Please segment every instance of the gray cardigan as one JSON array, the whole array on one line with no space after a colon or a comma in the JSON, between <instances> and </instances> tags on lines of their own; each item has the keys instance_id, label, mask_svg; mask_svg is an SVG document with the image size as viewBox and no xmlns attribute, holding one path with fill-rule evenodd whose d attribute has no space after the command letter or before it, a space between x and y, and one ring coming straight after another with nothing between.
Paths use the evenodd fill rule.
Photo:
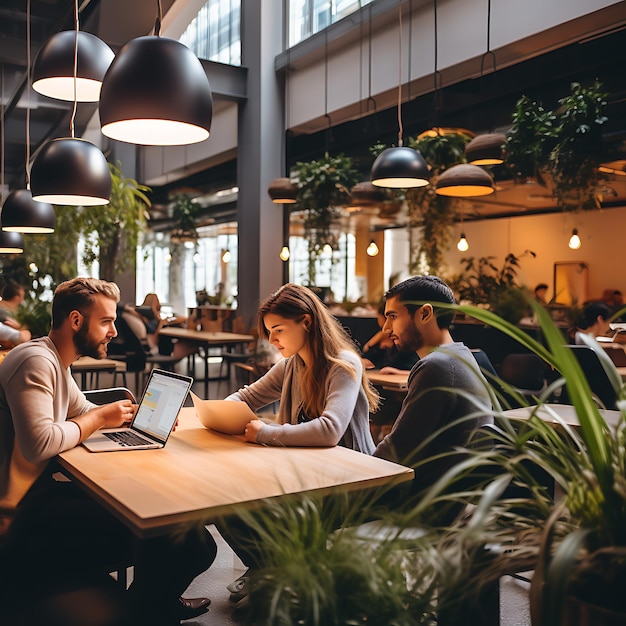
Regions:
<instances>
[{"instance_id":1,"label":"gray cardigan","mask_svg":"<svg viewBox=\"0 0 626 626\"><path fill-rule=\"evenodd\" d=\"M263 426L258 433L256 442L268 445L327 447L339 445L369 454L373 452L374 446L369 427L369 406L362 384L362 366L360 358L353 352L345 350L338 355L353 366L354 375L336 365L332 366L326 380L326 398L323 414L304 423L298 423L298 415L301 405L301 396L298 380L298 372L304 365L300 357L296 355L278 362L262 378L230 395L227 400L244 401L255 411L280 399L280 405L277 423Z\"/></svg>"}]
</instances>

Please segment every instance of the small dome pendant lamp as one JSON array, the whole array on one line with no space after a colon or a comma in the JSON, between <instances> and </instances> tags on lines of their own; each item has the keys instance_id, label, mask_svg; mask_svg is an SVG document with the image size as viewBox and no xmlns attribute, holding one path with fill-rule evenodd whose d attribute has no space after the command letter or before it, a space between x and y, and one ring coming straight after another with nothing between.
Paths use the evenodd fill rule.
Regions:
<instances>
[{"instance_id":1,"label":"small dome pendant lamp","mask_svg":"<svg viewBox=\"0 0 626 626\"><path fill-rule=\"evenodd\" d=\"M439 195L453 197L471 197L487 195L493 193L495 189L494 181L488 173L476 165L466 164L459 164L451 167L443 172L438 178L436 184L436 193Z\"/></svg>"},{"instance_id":2,"label":"small dome pendant lamp","mask_svg":"<svg viewBox=\"0 0 626 626\"><path fill-rule=\"evenodd\" d=\"M394 188L414 188L428 185L430 176L426 162L420 153L408 147L404 147L402 140L403 128L401 114L402 86L402 69L401 65L402 49L402 2L398 4L399 15L399 74L398 97L398 122L399 126L398 139L398 147L387 148L377 157L372 166L370 176L371 183L376 186Z\"/></svg>"},{"instance_id":3,"label":"small dome pendant lamp","mask_svg":"<svg viewBox=\"0 0 626 626\"><path fill-rule=\"evenodd\" d=\"M181 43L172 39L160 37L160 27L162 16L161 4L159 0L154 36L146 36L133 39L124 45L115 58L104 77L100 98L99 110L102 133L109 138L134 144L151 145L185 145L200 142L209 137L212 118L213 100L210 85L201 63L191 50Z\"/></svg>"}]
</instances>

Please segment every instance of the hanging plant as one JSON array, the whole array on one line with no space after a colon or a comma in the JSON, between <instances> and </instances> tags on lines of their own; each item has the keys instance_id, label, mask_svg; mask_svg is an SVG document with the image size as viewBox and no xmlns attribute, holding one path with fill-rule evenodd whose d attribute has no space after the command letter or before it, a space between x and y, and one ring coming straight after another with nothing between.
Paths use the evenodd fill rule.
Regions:
<instances>
[{"instance_id":1,"label":"hanging plant","mask_svg":"<svg viewBox=\"0 0 626 626\"><path fill-rule=\"evenodd\" d=\"M554 112L545 109L538 103L524 96L518 100L513 116L513 125L508 135L506 144L507 162L517 178L535 177L541 184L549 184L559 205L566 210L599 208L601 199L600 186L604 176L598 171L604 155L602 129L608 118L603 114L607 104L605 92L597 79L591 86L585 87L578 83L572 83L570 94L558 100L558 107Z\"/></svg>"},{"instance_id":2,"label":"hanging plant","mask_svg":"<svg viewBox=\"0 0 626 626\"><path fill-rule=\"evenodd\" d=\"M187 193L178 193L171 196L173 201L172 208L172 217L175 223L175 227L170 234L170 239L172 243L177 244L188 242L194 243L197 241L196 220L199 215L201 207L194 201L193 196Z\"/></svg>"},{"instance_id":3,"label":"hanging plant","mask_svg":"<svg viewBox=\"0 0 626 626\"><path fill-rule=\"evenodd\" d=\"M308 280L310 285L316 285L316 264L326 244L333 245L335 238L331 229L340 216L340 207L346 205L350 199L350 190L358 182L360 177L350 158L342 154L332 157L326 152L324 157L318 160L296 163L296 176L299 186L297 197L299 205L305 212L304 221L305 236L308 242Z\"/></svg>"}]
</instances>

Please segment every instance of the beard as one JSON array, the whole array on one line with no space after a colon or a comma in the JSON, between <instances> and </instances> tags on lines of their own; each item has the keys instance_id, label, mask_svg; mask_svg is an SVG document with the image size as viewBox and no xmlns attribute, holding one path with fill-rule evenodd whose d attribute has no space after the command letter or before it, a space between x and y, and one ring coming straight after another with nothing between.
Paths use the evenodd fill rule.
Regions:
<instances>
[{"instance_id":1,"label":"beard","mask_svg":"<svg viewBox=\"0 0 626 626\"><path fill-rule=\"evenodd\" d=\"M403 335L396 340L396 345L399 351L406 352L415 352L424 346L424 341L422 333L416 328L414 324L411 324Z\"/></svg>"},{"instance_id":2,"label":"beard","mask_svg":"<svg viewBox=\"0 0 626 626\"><path fill-rule=\"evenodd\" d=\"M94 340L89 333L89 318L86 317L81 327L73 337L74 344L77 352L80 356L88 356L96 359L100 359L106 356L106 346Z\"/></svg>"}]
</instances>

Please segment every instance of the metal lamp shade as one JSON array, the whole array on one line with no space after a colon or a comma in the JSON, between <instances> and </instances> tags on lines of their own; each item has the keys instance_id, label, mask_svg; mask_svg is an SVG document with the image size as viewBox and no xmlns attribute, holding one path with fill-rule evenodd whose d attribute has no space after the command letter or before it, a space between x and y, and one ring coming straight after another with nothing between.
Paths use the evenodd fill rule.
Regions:
<instances>
[{"instance_id":1,"label":"metal lamp shade","mask_svg":"<svg viewBox=\"0 0 626 626\"><path fill-rule=\"evenodd\" d=\"M495 186L493 180L489 174L477 166L469 164L458 164L444 171L439 177L436 184L436 193L440 195L454 197L470 197L487 195L495 192Z\"/></svg>"},{"instance_id":2,"label":"metal lamp shade","mask_svg":"<svg viewBox=\"0 0 626 626\"><path fill-rule=\"evenodd\" d=\"M129 143L147 145L183 145L197 143L208 138L212 121L213 99L208 80L200 61L187 47L175 40L154 36L135 38L123 46L107 71L102 86L99 109L102 133L110 138Z\"/></svg>"},{"instance_id":3,"label":"metal lamp shade","mask_svg":"<svg viewBox=\"0 0 626 626\"><path fill-rule=\"evenodd\" d=\"M31 170L31 188L33 200L60 205L93 206L107 204L110 198L112 183L107 161L101 151L93 144L83 139L71 138L53 139L45 145L36 157Z\"/></svg>"},{"instance_id":4,"label":"metal lamp shade","mask_svg":"<svg viewBox=\"0 0 626 626\"><path fill-rule=\"evenodd\" d=\"M421 187L428 184L430 176L426 162L420 153L408 147L395 147L386 149L377 157L371 169L370 177L372 184L380 187L405 188Z\"/></svg>"},{"instance_id":5,"label":"metal lamp shade","mask_svg":"<svg viewBox=\"0 0 626 626\"><path fill-rule=\"evenodd\" d=\"M23 253L24 249L24 240L21 233L4 231L0 230L0 253Z\"/></svg>"},{"instance_id":6,"label":"metal lamp shade","mask_svg":"<svg viewBox=\"0 0 626 626\"><path fill-rule=\"evenodd\" d=\"M56 214L53 206L49 203L34 201L30 190L20 189L12 192L5 201L0 217L2 230L11 232L26 233L50 233L54 231L56 223Z\"/></svg>"},{"instance_id":7,"label":"metal lamp shade","mask_svg":"<svg viewBox=\"0 0 626 626\"><path fill-rule=\"evenodd\" d=\"M76 30L57 33L45 42L40 49L33 65L32 85L34 90L46 96L66 101L74 101L74 50ZM76 81L76 100L80 102L95 102L99 100L102 81L107 70L114 58L114 53L108 45L92 34L78 31Z\"/></svg>"},{"instance_id":8,"label":"metal lamp shade","mask_svg":"<svg viewBox=\"0 0 626 626\"><path fill-rule=\"evenodd\" d=\"M363 181L354 185L351 190L351 205L356 206L375 206L381 204L385 199L385 193L381 188L374 185L368 181Z\"/></svg>"},{"instance_id":9,"label":"metal lamp shade","mask_svg":"<svg viewBox=\"0 0 626 626\"><path fill-rule=\"evenodd\" d=\"M292 204L298 202L296 197L298 189L298 186L293 183L290 178L278 178L273 180L268 189L268 193L273 203L286 204Z\"/></svg>"},{"instance_id":10,"label":"metal lamp shade","mask_svg":"<svg viewBox=\"0 0 626 626\"><path fill-rule=\"evenodd\" d=\"M504 163L504 145L506 142L506 136L502 133L490 133L477 136L468 143L465 148L465 153L468 163L476 165L494 165Z\"/></svg>"}]
</instances>

